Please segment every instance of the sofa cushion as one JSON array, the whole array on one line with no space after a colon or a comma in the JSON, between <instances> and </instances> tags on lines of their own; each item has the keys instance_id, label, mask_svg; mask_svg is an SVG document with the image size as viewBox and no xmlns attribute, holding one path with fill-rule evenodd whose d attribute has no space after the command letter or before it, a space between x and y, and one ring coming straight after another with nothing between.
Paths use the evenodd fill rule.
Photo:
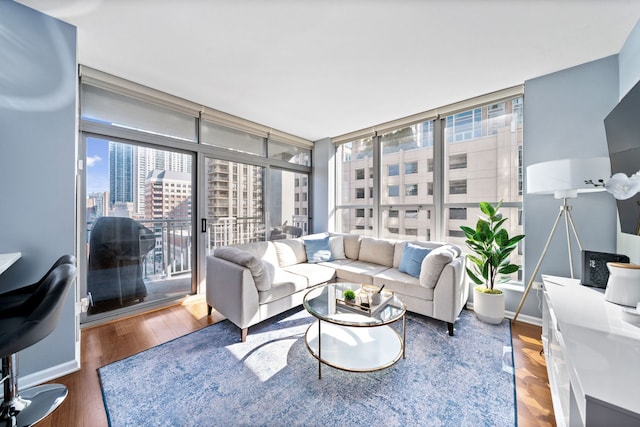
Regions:
<instances>
[{"instance_id":1,"label":"sofa cushion","mask_svg":"<svg viewBox=\"0 0 640 427\"><path fill-rule=\"evenodd\" d=\"M336 277L341 281L373 285L373 276L389 268L378 264L359 261L353 261L336 267Z\"/></svg>"},{"instance_id":2,"label":"sofa cushion","mask_svg":"<svg viewBox=\"0 0 640 427\"><path fill-rule=\"evenodd\" d=\"M307 287L311 287L323 283L329 282L335 278L335 270L332 268L324 265L316 264L302 263L283 268L285 271L299 275L306 278L307 282Z\"/></svg>"},{"instance_id":3,"label":"sofa cushion","mask_svg":"<svg viewBox=\"0 0 640 427\"><path fill-rule=\"evenodd\" d=\"M344 236L330 236L329 239L333 260L340 260L346 258L344 246Z\"/></svg>"},{"instance_id":4,"label":"sofa cushion","mask_svg":"<svg viewBox=\"0 0 640 427\"><path fill-rule=\"evenodd\" d=\"M373 285L379 287L385 285L384 289L398 293L406 305L409 301L401 296L404 295L414 298L419 298L425 300L433 300L434 291L433 288L429 289L419 286L419 279L402 272L395 268L391 268L375 275Z\"/></svg>"},{"instance_id":5,"label":"sofa cushion","mask_svg":"<svg viewBox=\"0 0 640 427\"><path fill-rule=\"evenodd\" d=\"M304 241L305 250L308 263L316 263L326 261L332 261L333 259L332 253L329 241L329 236L324 236L326 237L310 239L308 238L303 239Z\"/></svg>"},{"instance_id":6,"label":"sofa cushion","mask_svg":"<svg viewBox=\"0 0 640 427\"><path fill-rule=\"evenodd\" d=\"M354 234L338 234L330 233L330 237L335 236L343 236L343 242L345 257L354 260L358 260L360 248L361 236Z\"/></svg>"},{"instance_id":7,"label":"sofa cushion","mask_svg":"<svg viewBox=\"0 0 640 427\"><path fill-rule=\"evenodd\" d=\"M288 272L281 269L277 269L271 289L264 291L258 292L258 298L259 304L262 304L288 297L297 292L307 288L307 279L302 276Z\"/></svg>"},{"instance_id":8,"label":"sofa cushion","mask_svg":"<svg viewBox=\"0 0 640 427\"><path fill-rule=\"evenodd\" d=\"M422 247L405 241L405 246L398 270L416 278L419 278L421 270L422 262L427 255L431 252L431 249Z\"/></svg>"},{"instance_id":9,"label":"sofa cushion","mask_svg":"<svg viewBox=\"0 0 640 427\"><path fill-rule=\"evenodd\" d=\"M422 263L419 279L420 285L427 288L434 288L445 265L449 263L461 254L461 249L456 245L452 245L446 244L431 251L424 259Z\"/></svg>"},{"instance_id":10,"label":"sofa cushion","mask_svg":"<svg viewBox=\"0 0 640 427\"><path fill-rule=\"evenodd\" d=\"M302 239L284 239L271 242L274 244L279 261L279 267L285 267L296 264L306 262L306 254L304 244Z\"/></svg>"},{"instance_id":11,"label":"sofa cushion","mask_svg":"<svg viewBox=\"0 0 640 427\"><path fill-rule=\"evenodd\" d=\"M362 237L358 259L360 261L373 263L385 266L389 268L393 267L394 249L394 242L386 240L372 238L370 237Z\"/></svg>"},{"instance_id":12,"label":"sofa cushion","mask_svg":"<svg viewBox=\"0 0 640 427\"><path fill-rule=\"evenodd\" d=\"M266 269L262 261L252 254L244 250L231 246L229 246L216 248L213 255L217 257L240 265L249 269L254 280L256 288L260 291L268 291L271 287L271 279L269 276L268 269Z\"/></svg>"}]
</instances>

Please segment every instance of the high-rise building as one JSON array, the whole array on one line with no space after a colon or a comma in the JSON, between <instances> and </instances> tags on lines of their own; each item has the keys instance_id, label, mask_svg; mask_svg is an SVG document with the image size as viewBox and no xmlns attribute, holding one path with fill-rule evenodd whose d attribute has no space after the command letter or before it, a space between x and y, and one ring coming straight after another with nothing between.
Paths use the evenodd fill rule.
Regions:
<instances>
[{"instance_id":1,"label":"high-rise building","mask_svg":"<svg viewBox=\"0 0 640 427\"><path fill-rule=\"evenodd\" d=\"M109 142L109 196L110 194L109 203L111 207L117 202L133 202L133 151L134 147L132 145L113 142Z\"/></svg>"},{"instance_id":2,"label":"high-rise building","mask_svg":"<svg viewBox=\"0 0 640 427\"><path fill-rule=\"evenodd\" d=\"M135 146L133 149L134 156L133 167L134 174L133 178L134 210L139 217L146 217L145 211L146 205L146 179L152 171L159 170L172 171L191 174L192 166L191 156L181 153L140 146Z\"/></svg>"},{"instance_id":3,"label":"high-rise building","mask_svg":"<svg viewBox=\"0 0 640 427\"><path fill-rule=\"evenodd\" d=\"M191 181L191 177L190 173L156 169L150 172L145 182L145 203L147 207L145 211L145 219L190 219L191 215L192 186Z\"/></svg>"}]
</instances>

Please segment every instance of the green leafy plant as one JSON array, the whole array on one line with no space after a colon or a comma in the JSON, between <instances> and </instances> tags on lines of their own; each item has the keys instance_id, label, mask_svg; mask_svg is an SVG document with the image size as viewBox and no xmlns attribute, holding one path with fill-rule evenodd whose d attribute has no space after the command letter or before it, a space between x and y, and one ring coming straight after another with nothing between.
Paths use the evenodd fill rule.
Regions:
<instances>
[{"instance_id":1,"label":"green leafy plant","mask_svg":"<svg viewBox=\"0 0 640 427\"><path fill-rule=\"evenodd\" d=\"M510 262L509 257L516 247L518 242L523 239L526 235L517 235L509 238L507 230L501 227L508 218L502 216L499 212L502 202L501 200L495 207L486 202L480 202L479 207L484 216L478 219L475 229L465 226L460 227L466 238L465 243L474 254L467 255L468 263L466 269L469 276L477 285L485 285L482 290L480 286L475 289L490 293L503 293L498 289L494 289L494 284L509 281L508 275L518 271L519 266Z\"/></svg>"},{"instance_id":2,"label":"green leafy plant","mask_svg":"<svg viewBox=\"0 0 640 427\"><path fill-rule=\"evenodd\" d=\"M343 293L344 298L347 300L355 300L356 295L355 295L354 291L350 290L345 290Z\"/></svg>"}]
</instances>

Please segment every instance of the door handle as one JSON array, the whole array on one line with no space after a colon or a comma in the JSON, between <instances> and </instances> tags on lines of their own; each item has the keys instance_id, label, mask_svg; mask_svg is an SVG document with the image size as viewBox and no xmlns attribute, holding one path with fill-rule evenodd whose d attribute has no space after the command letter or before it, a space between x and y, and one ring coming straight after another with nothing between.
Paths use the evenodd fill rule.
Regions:
<instances>
[{"instance_id":1,"label":"door handle","mask_svg":"<svg viewBox=\"0 0 640 427\"><path fill-rule=\"evenodd\" d=\"M206 218L202 218L201 221L201 231L202 233L206 233L207 231L207 220Z\"/></svg>"}]
</instances>

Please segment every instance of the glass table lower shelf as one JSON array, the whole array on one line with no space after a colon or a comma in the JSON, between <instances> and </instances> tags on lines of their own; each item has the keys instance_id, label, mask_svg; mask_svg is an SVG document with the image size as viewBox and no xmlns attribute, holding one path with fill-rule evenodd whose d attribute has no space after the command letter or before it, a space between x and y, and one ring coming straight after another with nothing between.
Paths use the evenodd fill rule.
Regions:
<instances>
[{"instance_id":1,"label":"glass table lower shelf","mask_svg":"<svg viewBox=\"0 0 640 427\"><path fill-rule=\"evenodd\" d=\"M310 353L321 362L329 366L339 369L354 372L368 372L388 368L398 361L404 355L404 347L401 336L389 325L366 327L351 327L317 320L306 329L305 342ZM321 378L321 372L319 367L319 378Z\"/></svg>"},{"instance_id":2,"label":"glass table lower shelf","mask_svg":"<svg viewBox=\"0 0 640 427\"><path fill-rule=\"evenodd\" d=\"M347 290L362 295L370 295L371 291L380 293L380 289L353 283L333 283L320 286L309 291L304 298L303 305L317 320L308 327L305 336L305 343L309 351L318 361L318 378L322 378L322 364L343 370L354 372L367 372L388 368L405 356L406 308L403 302L393 293L383 292L379 304L371 306L345 302L344 294ZM393 325L399 321L403 322L400 334Z\"/></svg>"}]
</instances>

